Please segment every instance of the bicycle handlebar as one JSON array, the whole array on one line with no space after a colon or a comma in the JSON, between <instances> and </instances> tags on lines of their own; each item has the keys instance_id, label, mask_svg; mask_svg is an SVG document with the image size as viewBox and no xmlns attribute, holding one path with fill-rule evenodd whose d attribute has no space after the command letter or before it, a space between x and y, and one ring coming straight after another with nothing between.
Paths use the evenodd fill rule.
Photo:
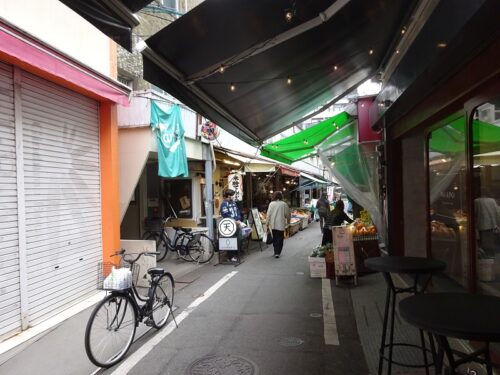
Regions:
<instances>
[{"instance_id":1,"label":"bicycle handlebar","mask_svg":"<svg viewBox=\"0 0 500 375\"><path fill-rule=\"evenodd\" d=\"M119 256L123 259L122 260L132 265L133 264L138 261L140 257L144 255L145 256L159 255L161 253L159 252L151 252L131 253L126 253L126 249L121 249L121 250L110 256ZM137 255L136 257L132 258L133 255Z\"/></svg>"}]
</instances>

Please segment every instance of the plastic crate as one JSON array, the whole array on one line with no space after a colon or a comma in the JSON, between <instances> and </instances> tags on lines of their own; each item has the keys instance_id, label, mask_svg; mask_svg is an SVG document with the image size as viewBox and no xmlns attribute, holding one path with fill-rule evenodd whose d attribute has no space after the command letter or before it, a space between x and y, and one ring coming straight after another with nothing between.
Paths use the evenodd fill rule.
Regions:
<instances>
[{"instance_id":1,"label":"plastic crate","mask_svg":"<svg viewBox=\"0 0 500 375\"><path fill-rule=\"evenodd\" d=\"M326 271L327 273L325 258L321 257L308 257L308 260L310 268L310 277L313 278L326 278Z\"/></svg>"}]
</instances>

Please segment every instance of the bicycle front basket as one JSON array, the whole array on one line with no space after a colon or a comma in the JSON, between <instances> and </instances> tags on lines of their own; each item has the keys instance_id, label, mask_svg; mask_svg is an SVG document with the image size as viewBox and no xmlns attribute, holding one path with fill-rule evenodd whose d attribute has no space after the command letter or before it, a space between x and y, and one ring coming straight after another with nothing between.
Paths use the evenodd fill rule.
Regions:
<instances>
[{"instance_id":1,"label":"bicycle front basket","mask_svg":"<svg viewBox=\"0 0 500 375\"><path fill-rule=\"evenodd\" d=\"M116 268L114 264L110 262L98 262L97 283L97 289L104 290L124 290L132 287L133 277L133 273L126 267L122 267Z\"/></svg>"}]
</instances>

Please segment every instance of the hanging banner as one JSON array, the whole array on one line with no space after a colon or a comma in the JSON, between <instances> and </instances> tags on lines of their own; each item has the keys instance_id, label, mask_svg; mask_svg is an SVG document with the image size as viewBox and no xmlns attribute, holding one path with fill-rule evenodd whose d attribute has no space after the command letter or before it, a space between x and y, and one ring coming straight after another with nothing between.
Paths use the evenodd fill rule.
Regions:
<instances>
[{"instance_id":1,"label":"hanging banner","mask_svg":"<svg viewBox=\"0 0 500 375\"><path fill-rule=\"evenodd\" d=\"M184 137L184 130L182 122L180 106L176 104L172 105L166 112L156 101L151 101L151 117L150 124L156 136L158 152L158 164L159 166L158 175L162 177L188 177L188 167Z\"/></svg>"},{"instance_id":2,"label":"hanging banner","mask_svg":"<svg viewBox=\"0 0 500 375\"><path fill-rule=\"evenodd\" d=\"M235 191L234 200L237 201L242 201L243 199L243 184L242 177L239 173L236 173L228 175L228 188L231 189Z\"/></svg>"}]
</instances>

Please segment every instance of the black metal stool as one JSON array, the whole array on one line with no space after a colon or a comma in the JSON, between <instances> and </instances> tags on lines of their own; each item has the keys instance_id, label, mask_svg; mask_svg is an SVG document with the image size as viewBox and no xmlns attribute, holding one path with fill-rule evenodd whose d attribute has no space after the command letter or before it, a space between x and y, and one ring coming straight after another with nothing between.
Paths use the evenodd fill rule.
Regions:
<instances>
[{"instance_id":1,"label":"black metal stool","mask_svg":"<svg viewBox=\"0 0 500 375\"><path fill-rule=\"evenodd\" d=\"M476 362L485 365L488 375L493 375L493 367L490 356L489 347L490 342L500 342L500 321L497 316L500 309L500 297L476 294L456 293L434 293L429 294L413 296L401 301L399 307L401 316L411 324L435 336L440 348L436 367L437 373L441 374L443 363L443 356L446 355L451 374L456 374L457 367L465 363ZM471 353L463 353L452 349L447 341L449 337L485 343L481 348Z\"/></svg>"},{"instance_id":2,"label":"black metal stool","mask_svg":"<svg viewBox=\"0 0 500 375\"><path fill-rule=\"evenodd\" d=\"M396 303L397 294L405 293L416 294L424 292L428 285L431 279L433 274L444 270L447 265L443 262L426 258L397 256L385 256L379 257L369 258L365 260L365 266L371 269L382 273L387 285L387 290L381 344L379 352L379 361L378 374L381 375L383 371L383 363L385 359L388 363L388 369L387 374L391 374L393 363L405 367L420 368L425 367L427 375L429 374L429 368L433 363L428 364L427 355L427 351L423 330L419 329L421 341L421 347L408 343L394 343L394 327ZM414 365L397 362L393 360L393 346L398 346L417 347L422 349L424 365ZM406 288L400 288L396 287L392 279L391 273L404 274L413 276L413 285ZM431 352L435 361L434 354L435 352L433 339L430 335ZM387 334L387 326L390 320L389 342L386 344ZM424 277L422 286L419 289L419 277ZM386 348L388 351L388 357L386 357Z\"/></svg>"}]
</instances>

